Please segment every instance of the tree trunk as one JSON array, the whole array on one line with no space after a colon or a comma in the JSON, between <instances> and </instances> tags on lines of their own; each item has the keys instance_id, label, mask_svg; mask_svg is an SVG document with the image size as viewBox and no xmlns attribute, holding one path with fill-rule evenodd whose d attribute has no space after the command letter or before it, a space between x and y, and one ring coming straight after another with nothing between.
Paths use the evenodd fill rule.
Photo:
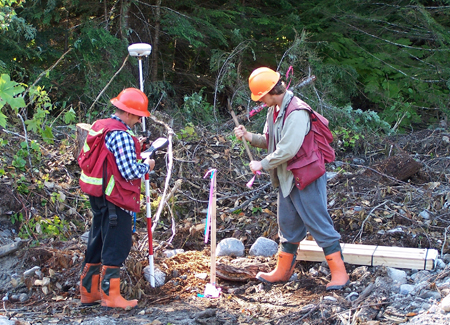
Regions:
<instances>
[{"instance_id":1,"label":"tree trunk","mask_svg":"<svg viewBox=\"0 0 450 325\"><path fill-rule=\"evenodd\" d=\"M108 11L107 2L108 1L104 0L104 14L105 30L108 31L109 29L109 21L108 16L109 18Z\"/></svg>"},{"instance_id":2,"label":"tree trunk","mask_svg":"<svg viewBox=\"0 0 450 325\"><path fill-rule=\"evenodd\" d=\"M161 0L157 0L156 3L155 25L154 43L153 45L152 58L151 63L152 61L152 66L151 81L153 82L157 80L158 68L158 62L159 40L160 29L161 11L160 9L161 5Z\"/></svg>"},{"instance_id":3,"label":"tree trunk","mask_svg":"<svg viewBox=\"0 0 450 325\"><path fill-rule=\"evenodd\" d=\"M122 0L121 2L120 15L120 34L122 39L126 39L127 37L127 32L129 24L129 9L130 5L128 0Z\"/></svg>"},{"instance_id":4,"label":"tree trunk","mask_svg":"<svg viewBox=\"0 0 450 325\"><path fill-rule=\"evenodd\" d=\"M78 157L83 147L89 131L91 127L91 125L89 124L83 123L80 123L76 124L76 147L74 152L73 152L75 159L78 159Z\"/></svg>"}]
</instances>

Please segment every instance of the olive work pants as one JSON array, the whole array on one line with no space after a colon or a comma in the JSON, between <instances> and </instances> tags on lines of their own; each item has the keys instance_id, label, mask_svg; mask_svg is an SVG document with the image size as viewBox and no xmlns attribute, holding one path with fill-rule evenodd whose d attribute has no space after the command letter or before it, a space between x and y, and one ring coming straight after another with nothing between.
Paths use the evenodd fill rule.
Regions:
<instances>
[{"instance_id":1,"label":"olive work pants","mask_svg":"<svg viewBox=\"0 0 450 325\"><path fill-rule=\"evenodd\" d=\"M327 210L326 175L325 174L302 190L294 186L288 197L283 197L280 190L278 194L278 206L277 217L278 221L280 242L298 243L306 237L307 231L312 235L319 247L326 248L337 244L341 237L339 233L335 230L333 222Z\"/></svg>"},{"instance_id":2,"label":"olive work pants","mask_svg":"<svg viewBox=\"0 0 450 325\"><path fill-rule=\"evenodd\" d=\"M85 253L85 263L101 263L108 266L122 266L128 255L131 249L132 243L132 219L131 215L119 207L115 205L117 217L117 226L111 226L110 223L107 202L101 197L88 196L89 198L93 214L92 224L90 229L86 252Z\"/></svg>"}]
</instances>

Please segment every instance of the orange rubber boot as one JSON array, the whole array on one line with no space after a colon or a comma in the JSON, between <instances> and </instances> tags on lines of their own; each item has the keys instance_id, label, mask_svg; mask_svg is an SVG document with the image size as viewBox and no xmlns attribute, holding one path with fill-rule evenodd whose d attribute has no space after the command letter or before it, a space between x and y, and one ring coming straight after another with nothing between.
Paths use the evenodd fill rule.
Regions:
<instances>
[{"instance_id":1,"label":"orange rubber boot","mask_svg":"<svg viewBox=\"0 0 450 325\"><path fill-rule=\"evenodd\" d=\"M326 289L327 291L334 290L340 290L346 286L350 283L348 274L347 274L343 260L342 261L341 250L326 256L326 258L331 274L331 281L327 284Z\"/></svg>"},{"instance_id":2,"label":"orange rubber boot","mask_svg":"<svg viewBox=\"0 0 450 325\"><path fill-rule=\"evenodd\" d=\"M100 267L101 267L100 263L93 264L91 263L87 263L83 265L82 273L80 279L80 284L81 304L87 306L97 304L99 300L101 300L100 292L99 288L100 272Z\"/></svg>"},{"instance_id":3,"label":"orange rubber boot","mask_svg":"<svg viewBox=\"0 0 450 325\"><path fill-rule=\"evenodd\" d=\"M138 300L127 300L122 297L120 293L120 268L116 266L103 266L101 274L101 285L100 289L101 297L101 305L105 307L112 308L120 307L127 310L133 308L137 306Z\"/></svg>"},{"instance_id":4,"label":"orange rubber boot","mask_svg":"<svg viewBox=\"0 0 450 325\"><path fill-rule=\"evenodd\" d=\"M285 282L289 280L293 273L296 262L296 254L287 253L287 252L280 251L278 255L278 259L276 268L270 273L265 273L259 272L256 276L257 279L263 282L270 283L281 282Z\"/></svg>"}]
</instances>

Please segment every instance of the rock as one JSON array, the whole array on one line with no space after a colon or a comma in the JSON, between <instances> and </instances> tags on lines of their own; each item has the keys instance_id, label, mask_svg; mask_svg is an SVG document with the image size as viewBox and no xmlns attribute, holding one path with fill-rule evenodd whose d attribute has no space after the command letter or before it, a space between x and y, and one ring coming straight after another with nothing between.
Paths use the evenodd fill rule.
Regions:
<instances>
[{"instance_id":1,"label":"rock","mask_svg":"<svg viewBox=\"0 0 450 325\"><path fill-rule=\"evenodd\" d=\"M156 268L154 269L155 287L159 287L165 284L166 274L159 269L160 268ZM151 283L150 278L151 280L150 271L150 266L146 266L144 269L144 276L146 280L150 283Z\"/></svg>"},{"instance_id":2,"label":"rock","mask_svg":"<svg viewBox=\"0 0 450 325\"><path fill-rule=\"evenodd\" d=\"M313 267L309 269L309 274L313 277L317 277L319 273L318 272L315 268L313 268Z\"/></svg>"},{"instance_id":3,"label":"rock","mask_svg":"<svg viewBox=\"0 0 450 325\"><path fill-rule=\"evenodd\" d=\"M367 324L369 321L374 320L378 313L375 309L368 307L362 307L359 312L355 314L356 320L361 324Z\"/></svg>"},{"instance_id":4,"label":"rock","mask_svg":"<svg viewBox=\"0 0 450 325\"><path fill-rule=\"evenodd\" d=\"M425 270L422 270L418 272L413 274L411 277L411 278L415 283L419 283L423 281L427 280L428 277L430 277L430 272Z\"/></svg>"},{"instance_id":5,"label":"rock","mask_svg":"<svg viewBox=\"0 0 450 325\"><path fill-rule=\"evenodd\" d=\"M318 271L318 272L324 274L322 275L328 276L330 273L329 269L320 265Z\"/></svg>"},{"instance_id":6,"label":"rock","mask_svg":"<svg viewBox=\"0 0 450 325\"><path fill-rule=\"evenodd\" d=\"M413 294L420 294L422 291L427 290L430 288L430 284L429 282L425 280L415 285L414 289L412 293Z\"/></svg>"},{"instance_id":7,"label":"rock","mask_svg":"<svg viewBox=\"0 0 450 325\"><path fill-rule=\"evenodd\" d=\"M26 302L29 298L28 294L24 293L21 293L19 296L19 301L23 303L24 302Z\"/></svg>"},{"instance_id":8,"label":"rock","mask_svg":"<svg viewBox=\"0 0 450 325\"><path fill-rule=\"evenodd\" d=\"M426 220L429 220L430 219L430 215L428 211L426 210L425 210L421 212L420 211L419 216L422 218Z\"/></svg>"},{"instance_id":9,"label":"rock","mask_svg":"<svg viewBox=\"0 0 450 325\"><path fill-rule=\"evenodd\" d=\"M450 263L450 254L445 254L443 257L443 259L446 263Z\"/></svg>"},{"instance_id":10,"label":"rock","mask_svg":"<svg viewBox=\"0 0 450 325\"><path fill-rule=\"evenodd\" d=\"M330 180L337 176L339 174L336 172L326 172L326 176L327 180Z\"/></svg>"},{"instance_id":11,"label":"rock","mask_svg":"<svg viewBox=\"0 0 450 325\"><path fill-rule=\"evenodd\" d=\"M352 292L346 296L345 299L349 301L354 301L358 298L359 294L356 292Z\"/></svg>"},{"instance_id":12,"label":"rock","mask_svg":"<svg viewBox=\"0 0 450 325\"><path fill-rule=\"evenodd\" d=\"M391 234L398 233L402 233L404 232L402 228L400 227L398 227L387 231L387 233Z\"/></svg>"},{"instance_id":13,"label":"rock","mask_svg":"<svg viewBox=\"0 0 450 325\"><path fill-rule=\"evenodd\" d=\"M167 250L163 252L165 253L163 253L167 259L168 258L169 258L176 255L177 254L183 253L185 252L184 249L175 249L173 250Z\"/></svg>"},{"instance_id":14,"label":"rock","mask_svg":"<svg viewBox=\"0 0 450 325\"><path fill-rule=\"evenodd\" d=\"M308 304L308 305L303 306L300 311L300 313L306 313L316 308L316 305L312 304Z\"/></svg>"},{"instance_id":15,"label":"rock","mask_svg":"<svg viewBox=\"0 0 450 325\"><path fill-rule=\"evenodd\" d=\"M197 319L206 318L215 317L217 312L217 309L206 309L206 310L196 313L194 317Z\"/></svg>"},{"instance_id":16,"label":"rock","mask_svg":"<svg viewBox=\"0 0 450 325\"><path fill-rule=\"evenodd\" d=\"M407 276L405 271L392 268L388 267L387 270L388 276L394 281L396 281L400 283L401 284L405 284L407 281Z\"/></svg>"},{"instance_id":17,"label":"rock","mask_svg":"<svg viewBox=\"0 0 450 325\"><path fill-rule=\"evenodd\" d=\"M335 302L337 302L337 299L334 297L330 296L326 296L322 299L325 300Z\"/></svg>"},{"instance_id":18,"label":"rock","mask_svg":"<svg viewBox=\"0 0 450 325\"><path fill-rule=\"evenodd\" d=\"M361 165L365 164L365 160L360 158L354 158L353 161L354 164L358 164Z\"/></svg>"},{"instance_id":19,"label":"rock","mask_svg":"<svg viewBox=\"0 0 450 325\"><path fill-rule=\"evenodd\" d=\"M216 256L245 256L244 252L245 248L242 242L235 238L228 238L221 240L217 246L216 252Z\"/></svg>"},{"instance_id":20,"label":"rock","mask_svg":"<svg viewBox=\"0 0 450 325\"><path fill-rule=\"evenodd\" d=\"M436 264L436 269L441 270L445 269L446 268L446 264L442 259L438 258L437 258L435 262Z\"/></svg>"},{"instance_id":21,"label":"rock","mask_svg":"<svg viewBox=\"0 0 450 325\"><path fill-rule=\"evenodd\" d=\"M29 276L34 275L37 270L40 270L40 267L38 266L34 266L34 267L28 270L24 271L23 276L25 277Z\"/></svg>"},{"instance_id":22,"label":"rock","mask_svg":"<svg viewBox=\"0 0 450 325\"><path fill-rule=\"evenodd\" d=\"M443 299L442 300L440 304L440 307L446 312L450 312L450 295L448 295Z\"/></svg>"},{"instance_id":23,"label":"rock","mask_svg":"<svg viewBox=\"0 0 450 325\"><path fill-rule=\"evenodd\" d=\"M402 284L400 287L400 294L405 295L405 296L412 292L414 289L415 288L414 285L406 284Z\"/></svg>"},{"instance_id":24,"label":"rock","mask_svg":"<svg viewBox=\"0 0 450 325\"><path fill-rule=\"evenodd\" d=\"M362 277L368 270L368 267L366 266L361 266L356 268L355 268L352 273L352 276L358 278Z\"/></svg>"},{"instance_id":25,"label":"rock","mask_svg":"<svg viewBox=\"0 0 450 325\"><path fill-rule=\"evenodd\" d=\"M7 317L0 315L0 325L15 325L16 323L16 321L14 320L9 320Z\"/></svg>"},{"instance_id":26,"label":"rock","mask_svg":"<svg viewBox=\"0 0 450 325\"><path fill-rule=\"evenodd\" d=\"M207 276L207 273L197 273L196 272L195 277L200 279L202 280L206 280Z\"/></svg>"},{"instance_id":27,"label":"rock","mask_svg":"<svg viewBox=\"0 0 450 325\"><path fill-rule=\"evenodd\" d=\"M56 186L55 185L53 182L50 182L44 181L44 186L51 190L52 189Z\"/></svg>"},{"instance_id":28,"label":"rock","mask_svg":"<svg viewBox=\"0 0 450 325\"><path fill-rule=\"evenodd\" d=\"M278 244L274 241L270 239L263 237L259 237L251 247L249 251L249 255L254 256L261 256L270 257L274 255L278 252Z\"/></svg>"},{"instance_id":29,"label":"rock","mask_svg":"<svg viewBox=\"0 0 450 325\"><path fill-rule=\"evenodd\" d=\"M81 238L81 240L85 243L89 242L88 241L89 235L89 231L88 231L84 233L83 233L80 238Z\"/></svg>"},{"instance_id":30,"label":"rock","mask_svg":"<svg viewBox=\"0 0 450 325\"><path fill-rule=\"evenodd\" d=\"M420 295L421 298L426 299L433 298L431 299L437 300L441 299L441 294L439 292L435 291L427 290L423 290Z\"/></svg>"}]
</instances>

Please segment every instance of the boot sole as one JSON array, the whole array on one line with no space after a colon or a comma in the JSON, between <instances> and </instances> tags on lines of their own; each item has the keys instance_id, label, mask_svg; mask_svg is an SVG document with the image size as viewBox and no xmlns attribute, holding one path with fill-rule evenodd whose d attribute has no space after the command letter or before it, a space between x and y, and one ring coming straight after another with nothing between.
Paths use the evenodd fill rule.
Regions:
<instances>
[{"instance_id":1,"label":"boot sole","mask_svg":"<svg viewBox=\"0 0 450 325\"><path fill-rule=\"evenodd\" d=\"M326 291L336 290L340 290L342 289L350 284L350 280L348 280L345 284L341 285L337 285L331 286L326 288Z\"/></svg>"},{"instance_id":2,"label":"boot sole","mask_svg":"<svg viewBox=\"0 0 450 325\"><path fill-rule=\"evenodd\" d=\"M92 306L99 305L100 303L100 301L95 301L97 302L87 303L81 303L81 306L87 307Z\"/></svg>"},{"instance_id":3,"label":"boot sole","mask_svg":"<svg viewBox=\"0 0 450 325\"><path fill-rule=\"evenodd\" d=\"M127 308L119 307L115 307L101 306L101 309L106 311L115 309L119 308L125 310L123 311L127 311L137 308L137 305L133 307L125 307Z\"/></svg>"},{"instance_id":4,"label":"boot sole","mask_svg":"<svg viewBox=\"0 0 450 325\"><path fill-rule=\"evenodd\" d=\"M282 281L278 281L272 282L267 280L261 277L257 276L256 275L256 279L264 283L270 284L285 283L289 281L289 279L285 281L281 280Z\"/></svg>"},{"instance_id":5,"label":"boot sole","mask_svg":"<svg viewBox=\"0 0 450 325\"><path fill-rule=\"evenodd\" d=\"M256 276L256 279L264 283L271 284L275 283L276 282L272 282L268 281L265 279L261 277Z\"/></svg>"}]
</instances>

